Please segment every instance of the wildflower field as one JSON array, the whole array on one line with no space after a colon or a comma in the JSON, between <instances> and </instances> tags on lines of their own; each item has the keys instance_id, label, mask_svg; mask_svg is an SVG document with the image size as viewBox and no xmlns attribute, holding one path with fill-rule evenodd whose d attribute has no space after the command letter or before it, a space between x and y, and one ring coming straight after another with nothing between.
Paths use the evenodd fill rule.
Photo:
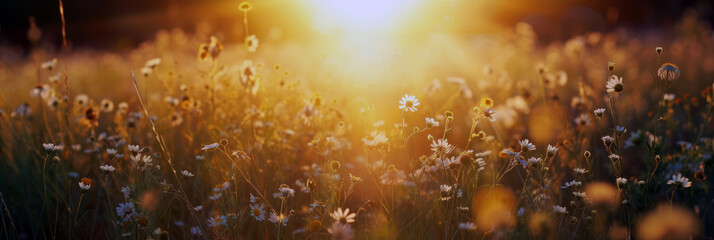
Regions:
<instances>
[{"instance_id":1,"label":"wildflower field","mask_svg":"<svg viewBox=\"0 0 714 240\"><path fill-rule=\"evenodd\" d=\"M125 52L72 45L71 12L51 2L60 14L61 31L52 45L34 43L25 54L0 46L0 239L624 239L713 239L714 227L714 138L714 33L709 22L692 9L665 29L642 31L613 24L605 31L587 31L557 40L542 41L532 23L518 22L487 34L461 34L449 31L449 23L466 19L437 17L439 23L410 28L398 36L385 19L375 20L383 7L388 14L408 16L424 9L384 6L392 0L377 1L371 10L355 9L334 2L293 1L295 5L319 2L328 14L314 13L317 31L311 37L261 24L263 19L280 18L275 5L266 1L229 1L224 11L233 16L234 32L202 22L193 29L165 28ZM31 43L40 42L48 32L31 21L26 34ZM351 16L354 10L374 13L359 21L337 21L338 15Z\"/></svg>"}]
</instances>

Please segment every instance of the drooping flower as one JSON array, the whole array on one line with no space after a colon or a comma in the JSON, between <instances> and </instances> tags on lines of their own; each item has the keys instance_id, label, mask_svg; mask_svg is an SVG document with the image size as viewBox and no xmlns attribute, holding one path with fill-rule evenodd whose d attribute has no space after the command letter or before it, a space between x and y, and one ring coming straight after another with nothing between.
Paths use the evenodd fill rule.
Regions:
<instances>
[{"instance_id":1,"label":"drooping flower","mask_svg":"<svg viewBox=\"0 0 714 240\"><path fill-rule=\"evenodd\" d=\"M614 143L615 139L613 137L609 136L603 136L601 139L606 147L608 147Z\"/></svg>"},{"instance_id":2,"label":"drooping flower","mask_svg":"<svg viewBox=\"0 0 714 240\"><path fill-rule=\"evenodd\" d=\"M607 111L603 108L599 108L595 110L594 109L594 114L598 117L602 117L604 112Z\"/></svg>"},{"instance_id":3,"label":"drooping flower","mask_svg":"<svg viewBox=\"0 0 714 240\"><path fill-rule=\"evenodd\" d=\"M489 121L494 122L495 120L495 116L496 112L490 108L486 108L483 112L485 118L486 117Z\"/></svg>"},{"instance_id":4,"label":"drooping flower","mask_svg":"<svg viewBox=\"0 0 714 240\"><path fill-rule=\"evenodd\" d=\"M671 81L677 80L680 76L680 72L678 66L675 65L671 63L664 63L658 71L658 75L661 79Z\"/></svg>"},{"instance_id":5,"label":"drooping flower","mask_svg":"<svg viewBox=\"0 0 714 240\"><path fill-rule=\"evenodd\" d=\"M286 198L294 196L295 190L291 189L288 185L282 183L278 189L278 192L272 194L274 198L286 199Z\"/></svg>"}]
</instances>

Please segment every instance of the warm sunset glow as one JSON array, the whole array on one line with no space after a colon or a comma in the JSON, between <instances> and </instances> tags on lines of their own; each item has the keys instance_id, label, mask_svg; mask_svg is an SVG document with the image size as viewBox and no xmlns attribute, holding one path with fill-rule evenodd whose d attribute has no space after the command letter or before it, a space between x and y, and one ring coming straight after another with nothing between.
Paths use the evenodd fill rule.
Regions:
<instances>
[{"instance_id":1,"label":"warm sunset glow","mask_svg":"<svg viewBox=\"0 0 714 240\"><path fill-rule=\"evenodd\" d=\"M260 0L88 1L52 0L48 1L0 1L0 222L0 239L247 239L304 240L427 239L714 239L714 197L714 83L714 36L711 0L624 0L585 1L565 0Z\"/></svg>"},{"instance_id":2,"label":"warm sunset glow","mask_svg":"<svg viewBox=\"0 0 714 240\"><path fill-rule=\"evenodd\" d=\"M315 0L306 1L312 11L312 26L315 30L326 33L368 34L392 32L398 31L397 27L407 22L407 16L418 14L417 10L423 4L423 0Z\"/></svg>"}]
</instances>

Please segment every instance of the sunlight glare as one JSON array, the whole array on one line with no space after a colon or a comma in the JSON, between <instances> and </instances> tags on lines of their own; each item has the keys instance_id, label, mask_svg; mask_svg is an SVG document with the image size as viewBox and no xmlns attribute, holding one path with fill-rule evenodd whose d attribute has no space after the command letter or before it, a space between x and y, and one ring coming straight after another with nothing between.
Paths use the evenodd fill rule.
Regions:
<instances>
[{"instance_id":1,"label":"sunlight glare","mask_svg":"<svg viewBox=\"0 0 714 240\"><path fill-rule=\"evenodd\" d=\"M405 15L414 13L413 9L423 0L312 0L308 2L312 10L312 17L313 15L312 27L319 32L327 33L366 34L372 35L377 33L384 34L388 32L394 32L399 25L405 21Z\"/></svg>"}]
</instances>

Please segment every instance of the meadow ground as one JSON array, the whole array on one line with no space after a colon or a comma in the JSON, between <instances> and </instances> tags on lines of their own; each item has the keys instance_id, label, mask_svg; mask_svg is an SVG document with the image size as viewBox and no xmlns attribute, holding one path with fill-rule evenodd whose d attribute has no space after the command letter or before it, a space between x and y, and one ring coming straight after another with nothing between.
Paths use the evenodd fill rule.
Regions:
<instances>
[{"instance_id":1,"label":"meadow ground","mask_svg":"<svg viewBox=\"0 0 714 240\"><path fill-rule=\"evenodd\" d=\"M155 38L128 52L33 49L29 57L0 62L0 179L1 239L509 239L711 239L714 235L713 157L714 34L708 25L686 15L666 37L654 37L625 30L587 33L562 42L540 43L531 25L520 23L499 34L471 37L434 33L416 43L395 46L363 45L376 39L343 40L338 46L320 42L307 47L276 41L278 33L257 37L246 30L245 42L226 42L223 36L199 29L190 34L178 29L158 31ZM251 11L250 6L240 5L244 15Z\"/></svg>"}]
</instances>

